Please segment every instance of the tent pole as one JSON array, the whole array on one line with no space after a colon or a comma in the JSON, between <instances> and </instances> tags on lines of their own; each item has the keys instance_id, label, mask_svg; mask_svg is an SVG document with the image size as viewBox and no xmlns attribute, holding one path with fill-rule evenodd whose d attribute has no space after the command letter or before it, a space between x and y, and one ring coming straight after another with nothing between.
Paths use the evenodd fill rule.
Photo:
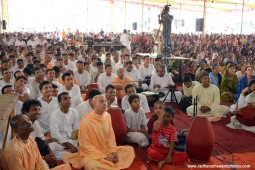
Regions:
<instances>
[{"instance_id":1,"label":"tent pole","mask_svg":"<svg viewBox=\"0 0 255 170\"><path fill-rule=\"evenodd\" d=\"M206 22L206 15L207 11L206 13L207 7L207 0L204 0L204 4L203 15L203 19L204 17L203 22L203 28L202 37L204 40L205 36Z\"/></svg>"},{"instance_id":2,"label":"tent pole","mask_svg":"<svg viewBox=\"0 0 255 170\"><path fill-rule=\"evenodd\" d=\"M241 30L240 34L242 34L243 25L243 21L244 7L244 0L243 0L242 7L242 11L241 24Z\"/></svg>"}]
</instances>

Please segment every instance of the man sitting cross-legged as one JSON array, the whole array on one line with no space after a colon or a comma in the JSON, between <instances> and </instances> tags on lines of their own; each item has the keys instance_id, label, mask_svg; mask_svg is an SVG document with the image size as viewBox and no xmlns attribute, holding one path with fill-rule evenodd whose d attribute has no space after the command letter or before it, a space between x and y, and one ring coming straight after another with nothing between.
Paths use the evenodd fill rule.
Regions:
<instances>
[{"instance_id":1,"label":"man sitting cross-legged","mask_svg":"<svg viewBox=\"0 0 255 170\"><path fill-rule=\"evenodd\" d=\"M80 128L78 138L79 142L78 153L64 155L64 161L71 163L74 168L80 169L83 167L87 170L107 169L112 170L123 169L127 168L132 164L134 157L134 149L129 146L116 146L115 135L112 126L111 118L110 114L106 112L107 106L106 98L102 95L98 95L93 98L94 111L88 114L84 115L82 120L80 124Z\"/></svg>"},{"instance_id":2,"label":"man sitting cross-legged","mask_svg":"<svg viewBox=\"0 0 255 170\"><path fill-rule=\"evenodd\" d=\"M77 152L77 146L78 144L77 139L77 135L76 135L79 128L79 122L80 124L79 116L76 110L70 107L71 105L71 100L69 94L66 92L64 92L58 95L58 101L60 105L60 108L53 112L50 119L50 129L52 137L54 138L63 145L71 151L69 152Z\"/></svg>"},{"instance_id":3,"label":"man sitting cross-legged","mask_svg":"<svg viewBox=\"0 0 255 170\"><path fill-rule=\"evenodd\" d=\"M32 124L32 123L26 115L22 114L14 116L11 120L10 124L12 128L17 135L10 142L5 148L3 152L2 159L2 168L5 170L33 170L37 169L44 170L49 170L49 168L45 161L42 158L39 151L36 143L32 136L30 136L30 133L34 130ZM52 169L57 170L71 170L71 166L67 164L63 164L65 165L58 166Z\"/></svg>"},{"instance_id":4,"label":"man sitting cross-legged","mask_svg":"<svg viewBox=\"0 0 255 170\"><path fill-rule=\"evenodd\" d=\"M210 80L209 75L207 72L203 72L201 76L201 84L198 85L193 88L192 93L192 97L193 99L197 97L197 114L205 116L214 116L221 117L225 115L225 114L229 112L229 107L221 105L220 104L220 92L218 87L210 83ZM186 111L187 111L188 116L192 117L193 115L194 105L188 107Z\"/></svg>"}]
</instances>

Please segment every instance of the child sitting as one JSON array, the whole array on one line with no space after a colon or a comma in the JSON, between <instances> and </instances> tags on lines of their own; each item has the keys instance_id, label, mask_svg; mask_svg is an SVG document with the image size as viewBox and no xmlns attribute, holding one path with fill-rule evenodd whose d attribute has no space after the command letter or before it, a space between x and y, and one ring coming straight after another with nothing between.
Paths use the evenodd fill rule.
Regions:
<instances>
[{"instance_id":1,"label":"child sitting","mask_svg":"<svg viewBox=\"0 0 255 170\"><path fill-rule=\"evenodd\" d=\"M165 110L165 113L163 117L160 116L158 120L154 123L152 138L152 143L147 152L148 156L148 158L154 161L158 161L158 166L159 170L165 163L170 164L179 165L183 164L187 161L188 157L187 153L175 151L173 150L174 146L174 142L177 141L176 130L174 126L170 123L173 118L174 114L174 110L171 106L166 106L164 110Z\"/></svg>"},{"instance_id":2,"label":"child sitting","mask_svg":"<svg viewBox=\"0 0 255 170\"><path fill-rule=\"evenodd\" d=\"M159 116L162 115L164 116L164 111L165 103L162 101L158 101L154 103L154 110L155 114L150 118L147 124L148 130L148 137L150 141L152 138L153 128L154 122L158 120Z\"/></svg>"},{"instance_id":3,"label":"child sitting","mask_svg":"<svg viewBox=\"0 0 255 170\"><path fill-rule=\"evenodd\" d=\"M149 144L149 142L147 138L147 133L146 124L147 122L144 110L141 108L140 103L140 99L138 95L136 94L132 95L130 95L128 99L130 106L130 108L125 111L124 116L127 126L128 130L127 137L126 141L129 143L136 143L140 146L143 147L147 147Z\"/></svg>"}]
</instances>

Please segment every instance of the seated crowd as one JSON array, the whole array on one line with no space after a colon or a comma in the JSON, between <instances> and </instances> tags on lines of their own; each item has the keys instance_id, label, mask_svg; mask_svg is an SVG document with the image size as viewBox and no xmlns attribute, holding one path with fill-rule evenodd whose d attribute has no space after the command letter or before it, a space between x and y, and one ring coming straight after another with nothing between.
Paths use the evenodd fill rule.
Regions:
<instances>
[{"instance_id":1,"label":"seated crowd","mask_svg":"<svg viewBox=\"0 0 255 170\"><path fill-rule=\"evenodd\" d=\"M0 35L4 43L1 47L1 71L0 90L3 95L8 94L17 95L18 99L16 106L17 116L13 117L10 124L16 135L6 147L3 153L1 162L4 169L43 169L55 168L70 169L68 164L58 166L60 159L78 169L119 169L128 168L132 163L135 156L133 146L117 146L113 129L111 117L106 108L117 107L121 108L127 129L126 143L130 145L137 144L141 147L146 147L149 160L158 162L159 169L166 163L177 165L185 164L188 158L187 153L174 151L174 144L178 140L174 123L175 108L166 105L166 101L179 103L181 108L191 119L194 115L194 99L197 98L197 115L206 116L211 120L220 119L230 112L235 113L247 107L255 109L255 76L253 59L255 54L237 52L249 46L253 39L242 37L242 41L234 37L212 35L203 41L202 45L198 43L196 35L173 35L173 55L188 58L187 60L173 60L165 62L161 56L152 61L149 55L142 56L138 55L139 50L135 47L130 51L123 45L119 51L111 47L107 52L104 46L99 51L81 46L74 47L69 38L60 42L46 41L42 35L30 35L27 42L23 42L23 34ZM234 115L230 119L234 127L255 132L255 126L246 126ZM148 100L150 93L159 96L153 100L154 106L149 106ZM180 74L183 81L181 92L175 83ZM232 102L231 107L223 105L222 102ZM221 46L228 50L223 53L219 50ZM154 113L152 116L150 107L154 107Z\"/></svg>"}]
</instances>

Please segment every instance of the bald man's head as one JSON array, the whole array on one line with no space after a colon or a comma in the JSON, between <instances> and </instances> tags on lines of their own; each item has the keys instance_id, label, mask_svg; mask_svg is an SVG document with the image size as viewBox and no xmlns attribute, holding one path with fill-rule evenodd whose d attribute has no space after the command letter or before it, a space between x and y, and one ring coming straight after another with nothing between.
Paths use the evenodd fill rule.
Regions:
<instances>
[{"instance_id":1,"label":"bald man's head","mask_svg":"<svg viewBox=\"0 0 255 170\"><path fill-rule=\"evenodd\" d=\"M29 118L25 115L24 114L20 114L15 116L11 119L10 124L13 130L19 135L28 135L28 137L30 133L34 130L32 124L32 123Z\"/></svg>"},{"instance_id":2,"label":"bald man's head","mask_svg":"<svg viewBox=\"0 0 255 170\"><path fill-rule=\"evenodd\" d=\"M102 95L97 95L92 99L94 100L92 100L95 113L100 115L104 113L103 112L107 110L107 104L105 96L101 94Z\"/></svg>"}]
</instances>

